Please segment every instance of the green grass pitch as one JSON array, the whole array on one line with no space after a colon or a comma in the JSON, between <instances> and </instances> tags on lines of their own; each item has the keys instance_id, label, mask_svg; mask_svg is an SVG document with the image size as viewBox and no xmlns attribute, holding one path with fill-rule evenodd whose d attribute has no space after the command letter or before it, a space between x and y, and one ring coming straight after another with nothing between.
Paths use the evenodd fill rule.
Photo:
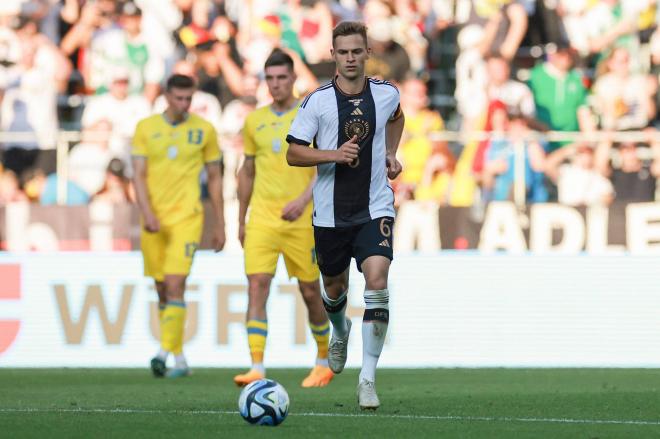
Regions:
<instances>
[{"instance_id":1,"label":"green grass pitch","mask_svg":"<svg viewBox=\"0 0 660 439\"><path fill-rule=\"evenodd\" d=\"M289 393L291 404L289 418L279 427L249 426L237 413L238 390L231 381L236 369L196 369L193 376L177 380L154 379L146 369L0 369L0 437L29 438L151 437L155 438L280 437L288 439L326 437L496 438L660 438L660 370L648 369L379 369L377 386L382 406L376 413L362 413L357 407L355 393L357 370L347 370L336 377L329 387L320 389L303 389L298 386L307 371L302 369L270 369L269 377L282 383Z\"/></svg>"}]
</instances>

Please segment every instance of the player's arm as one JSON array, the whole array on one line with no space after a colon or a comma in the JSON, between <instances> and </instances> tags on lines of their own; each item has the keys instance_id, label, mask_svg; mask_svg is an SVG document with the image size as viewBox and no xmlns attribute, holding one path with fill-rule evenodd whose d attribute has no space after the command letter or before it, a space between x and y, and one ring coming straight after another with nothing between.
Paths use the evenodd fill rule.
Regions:
<instances>
[{"instance_id":1,"label":"player's arm","mask_svg":"<svg viewBox=\"0 0 660 439\"><path fill-rule=\"evenodd\" d=\"M396 154L401 137L404 129L405 117L399 105L392 116L391 116L386 125L386 164L388 171L388 178L394 179L398 176L402 169L401 165L396 158Z\"/></svg>"},{"instance_id":2,"label":"player's arm","mask_svg":"<svg viewBox=\"0 0 660 439\"><path fill-rule=\"evenodd\" d=\"M215 217L215 223L216 227L214 231L213 244L214 250L217 252L223 249L226 241L225 228L222 174L219 160L205 163L207 175L207 180L209 195Z\"/></svg>"},{"instance_id":3,"label":"player's arm","mask_svg":"<svg viewBox=\"0 0 660 439\"><path fill-rule=\"evenodd\" d=\"M254 180L256 175L255 156L253 155L245 155L244 162L238 173L238 190L239 212L239 239L242 245L243 245L245 234L245 221L249 204L253 190Z\"/></svg>"},{"instance_id":4,"label":"player's arm","mask_svg":"<svg viewBox=\"0 0 660 439\"><path fill-rule=\"evenodd\" d=\"M320 123L318 114L322 111L318 108L321 104L319 94L313 93L303 101L287 135L286 140L289 144L286 158L290 166L308 167L326 163L340 163L349 164L357 158L359 149L356 135L335 150L322 150L309 147L319 130Z\"/></svg>"},{"instance_id":5,"label":"player's arm","mask_svg":"<svg viewBox=\"0 0 660 439\"><path fill-rule=\"evenodd\" d=\"M311 202L313 193L313 188L318 176L314 175L310 182L301 195L290 202L283 208L281 218L288 221L296 221L303 213L308 204Z\"/></svg>"},{"instance_id":6,"label":"player's arm","mask_svg":"<svg viewBox=\"0 0 660 439\"><path fill-rule=\"evenodd\" d=\"M147 158L142 156L132 156L132 162L134 171L133 184L135 189L136 199L142 216L144 228L147 232L154 233L160 231L160 224L153 211L150 201L146 182L147 176Z\"/></svg>"},{"instance_id":7,"label":"player's arm","mask_svg":"<svg viewBox=\"0 0 660 439\"><path fill-rule=\"evenodd\" d=\"M289 147L287 153L287 163L291 166L307 167L325 163L333 163L348 164L354 161L358 157L359 147L357 143L357 136L355 135L336 150L319 150L308 146L298 139L294 139L288 136Z\"/></svg>"}]
</instances>

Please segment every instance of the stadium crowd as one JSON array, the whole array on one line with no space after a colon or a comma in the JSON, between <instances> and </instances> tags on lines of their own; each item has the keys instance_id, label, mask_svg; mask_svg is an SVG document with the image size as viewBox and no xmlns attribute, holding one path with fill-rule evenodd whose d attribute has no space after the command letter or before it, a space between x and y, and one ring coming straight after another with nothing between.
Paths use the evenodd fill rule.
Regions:
<instances>
[{"instance_id":1,"label":"stadium crowd","mask_svg":"<svg viewBox=\"0 0 660 439\"><path fill-rule=\"evenodd\" d=\"M67 162L67 204L84 204L99 198L119 203L131 201L130 139L138 119L165 108L161 93L164 80L172 71L194 76L199 84L191 109L211 121L219 133L225 168L225 197L236 200L236 173L242 157L242 125L248 112L270 101L262 72L263 62L275 47L284 48L296 61L296 93L303 96L334 76L334 64L330 56L332 28L340 20L359 19L367 23L372 51L366 74L397 83L407 121L398 154L405 170L394 183L398 206L415 199L415 209L435 209L439 206L471 206L495 200L515 200L524 203L556 201L573 206L656 200L656 178L660 173L657 103L660 60L659 2L655 0L78 0L3 0L0 6L0 137L3 169L0 175L0 205L24 199L45 204L57 203L56 148L60 131L80 131L80 138L70 144ZM549 141L535 133L584 133L578 138ZM618 134L627 132L639 134L630 141ZM443 132L462 132L464 136L442 136ZM470 138L475 131L488 135Z\"/></svg>"}]
</instances>

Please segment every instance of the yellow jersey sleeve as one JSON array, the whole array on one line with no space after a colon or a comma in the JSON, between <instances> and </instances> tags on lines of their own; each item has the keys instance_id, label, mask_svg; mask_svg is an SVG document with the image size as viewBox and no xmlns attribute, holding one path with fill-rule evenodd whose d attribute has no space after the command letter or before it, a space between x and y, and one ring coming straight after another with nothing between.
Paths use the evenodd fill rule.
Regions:
<instances>
[{"instance_id":1,"label":"yellow jersey sleeve","mask_svg":"<svg viewBox=\"0 0 660 439\"><path fill-rule=\"evenodd\" d=\"M147 145L145 129L145 125L144 121L141 121L137 124L132 141L132 148L131 155L138 156L147 157Z\"/></svg>"},{"instance_id":2,"label":"yellow jersey sleeve","mask_svg":"<svg viewBox=\"0 0 660 439\"><path fill-rule=\"evenodd\" d=\"M254 139L253 132L253 122L252 124L253 117L249 117L252 115L249 115L246 119L243 129L243 141L244 154L248 156L255 156L257 148L256 143Z\"/></svg>"},{"instance_id":3,"label":"yellow jersey sleeve","mask_svg":"<svg viewBox=\"0 0 660 439\"><path fill-rule=\"evenodd\" d=\"M214 127L210 125L206 143L203 150L203 155L204 163L207 163L219 161L221 158L221 154L216 131Z\"/></svg>"}]
</instances>

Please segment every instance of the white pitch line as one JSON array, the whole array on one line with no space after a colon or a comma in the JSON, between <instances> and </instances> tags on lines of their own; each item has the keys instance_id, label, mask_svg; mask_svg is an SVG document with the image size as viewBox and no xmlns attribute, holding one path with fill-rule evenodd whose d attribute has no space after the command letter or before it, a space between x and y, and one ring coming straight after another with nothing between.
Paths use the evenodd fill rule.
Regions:
<instances>
[{"instance_id":1,"label":"white pitch line","mask_svg":"<svg viewBox=\"0 0 660 439\"><path fill-rule=\"evenodd\" d=\"M426 415L374 414L326 413L306 412L304 413L294 413L290 416L313 417L375 418L386 418L420 420L453 421L510 422L533 423L583 424L608 425L647 425L660 426L660 420L615 420L593 419L549 418L498 417L492 416L440 416ZM101 408L95 409L19 408L0 408L0 413L96 413L119 414L163 414L186 415L239 415L238 411L206 410L159 410L137 409L105 409Z\"/></svg>"}]
</instances>

